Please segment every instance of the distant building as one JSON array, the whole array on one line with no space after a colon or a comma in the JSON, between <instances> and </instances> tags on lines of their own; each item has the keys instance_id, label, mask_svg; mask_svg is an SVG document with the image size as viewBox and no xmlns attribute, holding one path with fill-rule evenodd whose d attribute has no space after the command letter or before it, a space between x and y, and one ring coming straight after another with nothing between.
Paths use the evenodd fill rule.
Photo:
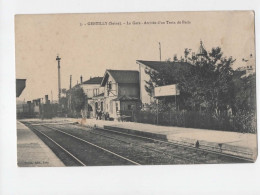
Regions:
<instances>
[{"instance_id":1,"label":"distant building","mask_svg":"<svg viewBox=\"0 0 260 195\"><path fill-rule=\"evenodd\" d=\"M198 51L196 55L199 61L202 61L204 57L206 57L208 53L207 52L202 41L200 41L200 45Z\"/></svg>"},{"instance_id":2,"label":"distant building","mask_svg":"<svg viewBox=\"0 0 260 195\"><path fill-rule=\"evenodd\" d=\"M240 61L241 65L236 71L243 72L243 73L242 77L246 77L250 75L255 73L256 69L255 68L255 57L254 59L252 54L249 55L251 56L247 59L245 59L243 58L241 62Z\"/></svg>"},{"instance_id":3,"label":"distant building","mask_svg":"<svg viewBox=\"0 0 260 195\"><path fill-rule=\"evenodd\" d=\"M103 105L100 109L105 113L108 113L110 118L112 118L117 119L122 112L127 111L131 111L137 109L138 105L140 101L139 76L139 72L138 71L126 70L106 70L103 79L100 86L104 87L104 92Z\"/></svg>"},{"instance_id":4,"label":"distant building","mask_svg":"<svg viewBox=\"0 0 260 195\"><path fill-rule=\"evenodd\" d=\"M97 107L103 106L102 105L103 99L104 89L104 88L100 86L103 77L91 77L89 80L85 81L81 84L80 85L82 88L86 96L86 113L87 111L86 116L89 117L96 117L96 113Z\"/></svg>"},{"instance_id":5,"label":"distant building","mask_svg":"<svg viewBox=\"0 0 260 195\"><path fill-rule=\"evenodd\" d=\"M82 111L82 115L85 117L94 117L95 115L95 102L96 98L94 101L93 97L95 97L103 93L104 93L104 89L100 86L101 80L102 82L103 77L90 77L90 79L85 81L83 81L83 77L81 75L80 79L80 83L74 86L73 88L77 87L81 87L83 89L85 96L85 106L83 110ZM71 109L71 97L69 94L68 99L68 108Z\"/></svg>"},{"instance_id":6,"label":"distant building","mask_svg":"<svg viewBox=\"0 0 260 195\"><path fill-rule=\"evenodd\" d=\"M103 78L104 77L90 77L90 79L86 81L83 82L81 76L81 83L79 84L80 86L83 90L85 94L88 98L89 99L93 98L93 97L98 95L102 93L103 93L103 89L101 88L100 87L101 82Z\"/></svg>"}]
</instances>

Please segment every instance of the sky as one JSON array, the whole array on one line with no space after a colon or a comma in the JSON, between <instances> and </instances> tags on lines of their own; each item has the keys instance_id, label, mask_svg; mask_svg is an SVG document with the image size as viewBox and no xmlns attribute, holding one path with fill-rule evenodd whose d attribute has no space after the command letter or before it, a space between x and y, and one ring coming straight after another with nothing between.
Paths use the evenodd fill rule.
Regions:
<instances>
[{"instance_id":1,"label":"sky","mask_svg":"<svg viewBox=\"0 0 260 195\"><path fill-rule=\"evenodd\" d=\"M26 83L26 87L18 100L24 100L26 101L44 97L47 93L51 100L51 92L53 95L53 100L58 100L58 81L57 64L56 57L58 53L61 58L61 87L68 89L69 85L70 75L72 75L72 84L74 85L80 81L80 76L83 75L83 80L87 80L91 77L104 75L106 69L139 70L135 60L144 60L159 61L159 41L161 44L161 50L162 60L172 58L175 53L178 57L184 56L183 52L185 48L189 48L193 51L197 53L201 39L207 51L214 47L221 47L225 57L232 56L236 61L234 68L240 67L241 58L247 58L251 53L255 55L254 32L254 12L225 12L165 12L143 13L83 14L15 15L15 22L16 78L20 78L27 79Z\"/></svg>"}]
</instances>

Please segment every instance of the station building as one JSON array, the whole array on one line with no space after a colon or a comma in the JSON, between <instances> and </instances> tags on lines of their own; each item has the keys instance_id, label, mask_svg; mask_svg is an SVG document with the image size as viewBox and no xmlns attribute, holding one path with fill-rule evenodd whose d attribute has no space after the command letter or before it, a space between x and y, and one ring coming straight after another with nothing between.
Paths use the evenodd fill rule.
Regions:
<instances>
[{"instance_id":1,"label":"station building","mask_svg":"<svg viewBox=\"0 0 260 195\"><path fill-rule=\"evenodd\" d=\"M110 118L117 119L122 115L131 115L132 111L137 109L140 102L140 94L139 75L139 71L127 70L112 70L108 69L105 73L100 86L104 88L104 98L103 96L104 103L102 108L104 113L108 113Z\"/></svg>"},{"instance_id":2,"label":"station building","mask_svg":"<svg viewBox=\"0 0 260 195\"><path fill-rule=\"evenodd\" d=\"M244 58L242 59L240 63L242 65L235 71L242 72L243 72L243 75L240 77L248 77L250 75L254 74L256 70L255 65L255 59L251 53L250 56L250 57L246 59Z\"/></svg>"}]
</instances>

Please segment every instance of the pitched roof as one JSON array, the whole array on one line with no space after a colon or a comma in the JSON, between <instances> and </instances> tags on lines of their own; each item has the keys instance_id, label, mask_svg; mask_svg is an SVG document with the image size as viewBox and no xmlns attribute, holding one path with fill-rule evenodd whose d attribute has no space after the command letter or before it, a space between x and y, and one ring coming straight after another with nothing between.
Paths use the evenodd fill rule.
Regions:
<instances>
[{"instance_id":1,"label":"pitched roof","mask_svg":"<svg viewBox=\"0 0 260 195\"><path fill-rule=\"evenodd\" d=\"M160 70L162 67L167 69L168 68L172 68L176 69L176 68L180 69L184 69L185 71L185 69L193 67L190 63L186 62L175 62L159 61L149 61L137 60L137 63L142 63L144 65L157 71L161 71Z\"/></svg>"},{"instance_id":2,"label":"pitched roof","mask_svg":"<svg viewBox=\"0 0 260 195\"><path fill-rule=\"evenodd\" d=\"M101 83L102 86L104 86L107 80L109 75L114 79L116 83L123 83L134 84L138 84L139 82L139 73L138 71L130 70L112 70L108 69L105 73L104 77Z\"/></svg>"},{"instance_id":3,"label":"pitched roof","mask_svg":"<svg viewBox=\"0 0 260 195\"><path fill-rule=\"evenodd\" d=\"M101 82L103 78L104 77L92 77L94 78L90 78L89 80L83 82L82 84L101 84Z\"/></svg>"}]
</instances>

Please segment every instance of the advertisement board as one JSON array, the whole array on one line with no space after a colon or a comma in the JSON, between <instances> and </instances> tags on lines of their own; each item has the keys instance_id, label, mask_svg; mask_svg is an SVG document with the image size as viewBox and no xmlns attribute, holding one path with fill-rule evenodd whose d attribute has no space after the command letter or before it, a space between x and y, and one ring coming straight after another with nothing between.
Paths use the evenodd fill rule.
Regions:
<instances>
[{"instance_id":1,"label":"advertisement board","mask_svg":"<svg viewBox=\"0 0 260 195\"><path fill-rule=\"evenodd\" d=\"M173 85L168 85L157 87L154 88L155 96L155 97L170 96L180 95L180 92L177 85L175 84L171 84Z\"/></svg>"}]
</instances>

